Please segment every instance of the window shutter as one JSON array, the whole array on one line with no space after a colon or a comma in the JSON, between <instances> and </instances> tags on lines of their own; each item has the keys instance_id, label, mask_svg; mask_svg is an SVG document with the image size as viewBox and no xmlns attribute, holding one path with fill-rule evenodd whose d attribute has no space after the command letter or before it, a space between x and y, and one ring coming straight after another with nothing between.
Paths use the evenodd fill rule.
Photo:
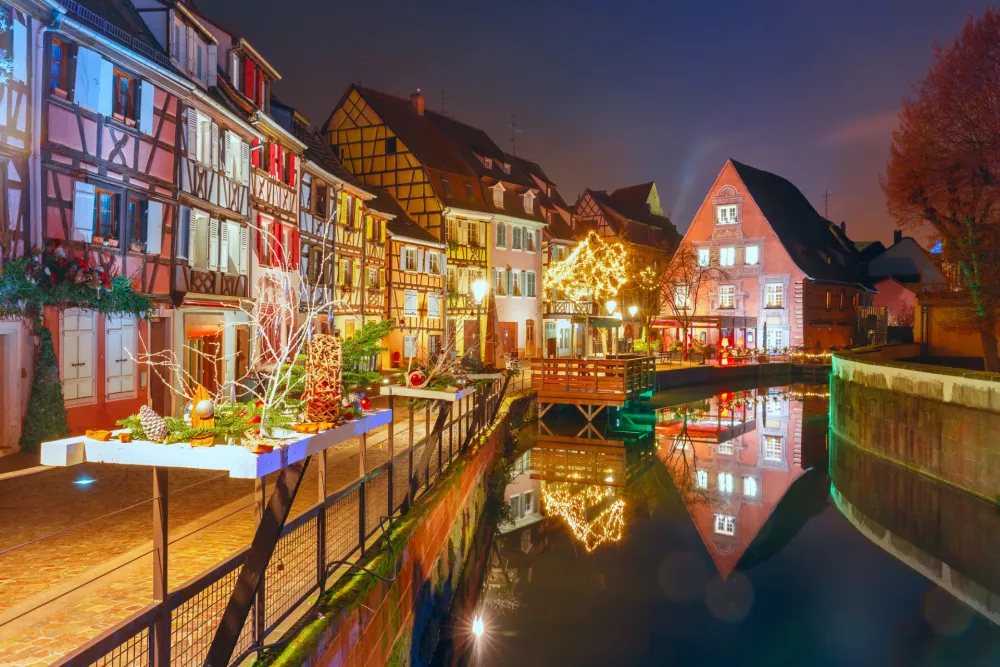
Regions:
<instances>
[{"instance_id":1,"label":"window shutter","mask_svg":"<svg viewBox=\"0 0 1000 667\"><path fill-rule=\"evenodd\" d=\"M266 241L270 244L271 265L277 267L281 267L284 262L282 246L284 231L280 223L276 221L271 223L271 231Z\"/></svg>"},{"instance_id":2,"label":"window shutter","mask_svg":"<svg viewBox=\"0 0 1000 667\"><path fill-rule=\"evenodd\" d=\"M296 156L290 153L288 160L288 183L293 189L296 185Z\"/></svg>"},{"instance_id":3,"label":"window shutter","mask_svg":"<svg viewBox=\"0 0 1000 667\"><path fill-rule=\"evenodd\" d=\"M250 150L250 145L245 141L241 139L237 139L241 148L240 161L240 167L241 181L243 185L249 185L249 180ZM259 156L259 151L255 154Z\"/></svg>"},{"instance_id":4,"label":"window shutter","mask_svg":"<svg viewBox=\"0 0 1000 667\"><path fill-rule=\"evenodd\" d=\"M262 73L258 68L256 75L255 99L258 105L261 109L265 109L264 90L264 81Z\"/></svg>"},{"instance_id":5,"label":"window shutter","mask_svg":"<svg viewBox=\"0 0 1000 667\"><path fill-rule=\"evenodd\" d=\"M400 248L399 255L399 271L405 271L406 267L405 260L406 250L405 246Z\"/></svg>"},{"instance_id":6,"label":"window shutter","mask_svg":"<svg viewBox=\"0 0 1000 667\"><path fill-rule=\"evenodd\" d=\"M188 27L187 36L187 65L186 69L189 71L193 70L196 65L196 55L199 42L192 27Z\"/></svg>"},{"instance_id":7,"label":"window shutter","mask_svg":"<svg viewBox=\"0 0 1000 667\"><path fill-rule=\"evenodd\" d=\"M358 287L361 285L361 271L360 266L355 266L353 269L353 283L352 281L353 286Z\"/></svg>"},{"instance_id":8,"label":"window shutter","mask_svg":"<svg viewBox=\"0 0 1000 667\"><path fill-rule=\"evenodd\" d=\"M243 91L244 95L252 100L254 99L255 84L256 80L255 71L255 63L248 58L243 58L244 76L244 82Z\"/></svg>"},{"instance_id":9,"label":"window shutter","mask_svg":"<svg viewBox=\"0 0 1000 667\"><path fill-rule=\"evenodd\" d=\"M239 156L233 148L233 134L230 130L226 129L223 135L224 139L223 146L224 151L222 157L224 168L225 177L232 178L234 175L234 165Z\"/></svg>"},{"instance_id":10,"label":"window shutter","mask_svg":"<svg viewBox=\"0 0 1000 667\"><path fill-rule=\"evenodd\" d=\"M97 112L102 115L107 116L112 116L114 91L113 90L113 64L109 61L102 59L100 65L100 69L99 94L97 102Z\"/></svg>"},{"instance_id":11,"label":"window shutter","mask_svg":"<svg viewBox=\"0 0 1000 667\"><path fill-rule=\"evenodd\" d=\"M77 48L74 93L74 103L96 111L98 107L102 58L94 51L81 46Z\"/></svg>"},{"instance_id":12,"label":"window shutter","mask_svg":"<svg viewBox=\"0 0 1000 667\"><path fill-rule=\"evenodd\" d=\"M157 255L161 253L162 249L162 230L163 204L157 201L150 200L147 204L147 226L146 253Z\"/></svg>"},{"instance_id":13,"label":"window shutter","mask_svg":"<svg viewBox=\"0 0 1000 667\"><path fill-rule=\"evenodd\" d=\"M211 126L211 165L213 170L217 170L219 166L219 128L217 124L213 122Z\"/></svg>"},{"instance_id":14,"label":"window shutter","mask_svg":"<svg viewBox=\"0 0 1000 667\"><path fill-rule=\"evenodd\" d=\"M507 268L506 273L506 294L513 295L513 274L511 270Z\"/></svg>"},{"instance_id":15,"label":"window shutter","mask_svg":"<svg viewBox=\"0 0 1000 667\"><path fill-rule=\"evenodd\" d=\"M254 137L252 145L251 156L252 167L260 168L261 161L262 145L259 137Z\"/></svg>"},{"instance_id":16,"label":"window shutter","mask_svg":"<svg viewBox=\"0 0 1000 667\"><path fill-rule=\"evenodd\" d=\"M268 142L269 154L269 161L268 172L271 177L276 177L277 171L277 163L279 146L272 142Z\"/></svg>"},{"instance_id":17,"label":"window shutter","mask_svg":"<svg viewBox=\"0 0 1000 667\"><path fill-rule=\"evenodd\" d=\"M491 269L491 274L490 287L492 292L496 293L496 277L497 271L496 267Z\"/></svg>"},{"instance_id":18,"label":"window shutter","mask_svg":"<svg viewBox=\"0 0 1000 667\"><path fill-rule=\"evenodd\" d=\"M190 159L197 160L197 137L198 111L190 107L187 111L187 154Z\"/></svg>"},{"instance_id":19,"label":"window shutter","mask_svg":"<svg viewBox=\"0 0 1000 667\"><path fill-rule=\"evenodd\" d=\"M12 47L13 53L13 76L16 80L27 83L27 62L28 58L27 45L27 29L25 24L17 20L12 11L11 16L13 39Z\"/></svg>"},{"instance_id":20,"label":"window shutter","mask_svg":"<svg viewBox=\"0 0 1000 667\"><path fill-rule=\"evenodd\" d=\"M152 134L153 128L154 105L155 87L149 82L145 80L140 82L140 112L138 122L139 130L146 134Z\"/></svg>"},{"instance_id":21,"label":"window shutter","mask_svg":"<svg viewBox=\"0 0 1000 667\"><path fill-rule=\"evenodd\" d=\"M235 53L231 53L230 80L235 89L239 90L240 86L240 57Z\"/></svg>"},{"instance_id":22,"label":"window shutter","mask_svg":"<svg viewBox=\"0 0 1000 667\"><path fill-rule=\"evenodd\" d=\"M418 248L416 251L416 268L418 272L425 272L424 263L423 250Z\"/></svg>"},{"instance_id":23,"label":"window shutter","mask_svg":"<svg viewBox=\"0 0 1000 667\"><path fill-rule=\"evenodd\" d=\"M206 83L207 87L211 88L217 85L217 63L218 55L217 50L218 48L216 44L209 44L208 49L208 57L206 65L207 71Z\"/></svg>"},{"instance_id":24,"label":"window shutter","mask_svg":"<svg viewBox=\"0 0 1000 667\"><path fill-rule=\"evenodd\" d=\"M84 243L90 243L93 235L93 231L95 212L95 189L93 185L78 180L74 185L73 222L74 232L79 233Z\"/></svg>"},{"instance_id":25,"label":"window shutter","mask_svg":"<svg viewBox=\"0 0 1000 667\"><path fill-rule=\"evenodd\" d=\"M240 275L246 276L248 271L249 249L249 229L246 225L241 225L240 230L240 246L239 269Z\"/></svg>"},{"instance_id":26,"label":"window shutter","mask_svg":"<svg viewBox=\"0 0 1000 667\"><path fill-rule=\"evenodd\" d=\"M219 270L228 273L229 268L228 255L229 223L222 219L219 223L219 233L220 239L219 244L220 250L218 264Z\"/></svg>"},{"instance_id":27,"label":"window shutter","mask_svg":"<svg viewBox=\"0 0 1000 667\"><path fill-rule=\"evenodd\" d=\"M441 253L441 264L440 268L442 276L447 276L447 255L446 251Z\"/></svg>"},{"instance_id":28,"label":"window shutter","mask_svg":"<svg viewBox=\"0 0 1000 667\"><path fill-rule=\"evenodd\" d=\"M216 271L219 267L218 257L219 255L219 220L214 217L210 219L209 240L209 251L208 266L209 270Z\"/></svg>"},{"instance_id":29,"label":"window shutter","mask_svg":"<svg viewBox=\"0 0 1000 667\"><path fill-rule=\"evenodd\" d=\"M298 270L300 264L301 254L301 245L300 230L296 229L292 230L293 246L292 245L293 253L293 269Z\"/></svg>"},{"instance_id":30,"label":"window shutter","mask_svg":"<svg viewBox=\"0 0 1000 667\"><path fill-rule=\"evenodd\" d=\"M379 268L379 288L386 288L386 268Z\"/></svg>"}]
</instances>

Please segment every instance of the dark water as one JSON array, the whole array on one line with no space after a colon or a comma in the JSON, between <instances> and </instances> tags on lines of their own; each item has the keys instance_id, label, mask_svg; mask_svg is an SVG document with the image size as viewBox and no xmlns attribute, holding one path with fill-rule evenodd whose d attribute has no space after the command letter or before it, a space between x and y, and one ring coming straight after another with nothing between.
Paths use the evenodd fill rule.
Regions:
<instances>
[{"instance_id":1,"label":"dark water","mask_svg":"<svg viewBox=\"0 0 1000 667\"><path fill-rule=\"evenodd\" d=\"M709 398L659 394L650 405L620 411L591 431L568 410L546 415L536 446L518 462L522 471L506 490L518 522L503 527L474 612L483 619L484 636L465 638L461 663L476 665L816 665L873 666L1000 665L1000 515L996 507L913 474L827 436L827 387L799 385L716 393ZM471 627L471 619L453 619L455 627Z\"/></svg>"}]
</instances>

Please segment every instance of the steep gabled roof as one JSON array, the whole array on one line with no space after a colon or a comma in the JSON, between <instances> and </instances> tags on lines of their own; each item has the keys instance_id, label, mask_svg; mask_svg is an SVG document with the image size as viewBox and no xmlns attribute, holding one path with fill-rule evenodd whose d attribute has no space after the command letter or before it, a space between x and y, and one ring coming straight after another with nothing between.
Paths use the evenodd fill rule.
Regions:
<instances>
[{"instance_id":1,"label":"steep gabled roof","mask_svg":"<svg viewBox=\"0 0 1000 667\"><path fill-rule=\"evenodd\" d=\"M609 195L609 199L613 202L616 208L635 220L639 220L650 213L648 202L651 191L656 187L653 181L645 183L623 187L615 190Z\"/></svg>"},{"instance_id":2,"label":"steep gabled roof","mask_svg":"<svg viewBox=\"0 0 1000 667\"><path fill-rule=\"evenodd\" d=\"M560 240L574 241L577 234L562 217L561 215L554 215L548 224L547 231L550 238Z\"/></svg>"},{"instance_id":3,"label":"steep gabled roof","mask_svg":"<svg viewBox=\"0 0 1000 667\"><path fill-rule=\"evenodd\" d=\"M821 216L796 186L782 177L731 159L732 164L750 195L797 266L813 280L865 284L859 265L856 247L839 227Z\"/></svg>"},{"instance_id":4,"label":"steep gabled roof","mask_svg":"<svg viewBox=\"0 0 1000 667\"><path fill-rule=\"evenodd\" d=\"M306 159L313 162L331 175L354 186L370 191L371 190L359 184L351 174L343 166L319 134L317 129L294 108L281 102L273 93L270 102L271 116L280 125L306 146L304 154Z\"/></svg>"},{"instance_id":5,"label":"steep gabled roof","mask_svg":"<svg viewBox=\"0 0 1000 667\"><path fill-rule=\"evenodd\" d=\"M366 204L374 210L393 216L386 224L386 229L390 236L405 237L414 241L423 242L438 247L443 246L435 237L413 220L392 196L385 191L377 188L367 188L377 196Z\"/></svg>"},{"instance_id":6,"label":"steep gabled roof","mask_svg":"<svg viewBox=\"0 0 1000 667\"><path fill-rule=\"evenodd\" d=\"M570 208L565 201L559 192L555 183L547 176L538 163L519 156L507 154L507 159L521 171L546 184L552 190L550 195L546 190L540 193L540 201L548 208L561 208L568 211Z\"/></svg>"},{"instance_id":7,"label":"steep gabled roof","mask_svg":"<svg viewBox=\"0 0 1000 667\"><path fill-rule=\"evenodd\" d=\"M671 221L667 217L654 214L648 208L643 199L643 206L645 210L624 206L613 195L609 195L606 191L587 190L584 193L589 195L605 215L605 219L619 235L624 232L630 241L637 244L649 244L653 242L674 246L680 240L680 235ZM654 238L650 240L647 228L652 230ZM647 227L626 224L629 222L636 222Z\"/></svg>"},{"instance_id":8,"label":"steep gabled roof","mask_svg":"<svg viewBox=\"0 0 1000 667\"><path fill-rule=\"evenodd\" d=\"M509 174L502 170L501 165L510 162L503 150L489 137L485 131L452 118L426 109L425 115L452 143L455 148L478 176L485 177L529 188L537 188L537 185L532 178L512 165ZM493 167L487 168L480 158L491 158Z\"/></svg>"}]
</instances>

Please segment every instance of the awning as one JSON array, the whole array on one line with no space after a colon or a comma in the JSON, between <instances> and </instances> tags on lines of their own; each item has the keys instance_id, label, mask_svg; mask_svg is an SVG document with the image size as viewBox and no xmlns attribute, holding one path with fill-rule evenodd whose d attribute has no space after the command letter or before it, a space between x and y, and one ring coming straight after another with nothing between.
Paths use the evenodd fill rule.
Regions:
<instances>
[{"instance_id":1,"label":"awning","mask_svg":"<svg viewBox=\"0 0 1000 667\"><path fill-rule=\"evenodd\" d=\"M686 325L690 329L748 328L755 328L757 324L757 317L733 316L694 316L688 319ZM686 324L675 318L654 318L651 325L655 328L682 328Z\"/></svg>"},{"instance_id":2,"label":"awning","mask_svg":"<svg viewBox=\"0 0 1000 667\"><path fill-rule=\"evenodd\" d=\"M757 317L723 316L720 319L720 328L755 328L757 325Z\"/></svg>"},{"instance_id":3,"label":"awning","mask_svg":"<svg viewBox=\"0 0 1000 667\"><path fill-rule=\"evenodd\" d=\"M617 318L605 317L594 317L586 318L582 316L573 316L573 322L581 324L587 322L591 327L598 328L603 328L607 329L618 328L622 326L622 320L618 320Z\"/></svg>"}]
</instances>

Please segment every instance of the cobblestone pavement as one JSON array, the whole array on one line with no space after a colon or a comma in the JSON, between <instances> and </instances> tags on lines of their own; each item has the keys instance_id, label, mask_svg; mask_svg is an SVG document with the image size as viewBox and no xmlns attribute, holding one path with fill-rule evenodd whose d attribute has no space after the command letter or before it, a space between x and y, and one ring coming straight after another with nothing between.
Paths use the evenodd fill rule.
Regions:
<instances>
[{"instance_id":1,"label":"cobblestone pavement","mask_svg":"<svg viewBox=\"0 0 1000 667\"><path fill-rule=\"evenodd\" d=\"M151 471L144 467L82 465L0 483L0 627L0 664L14 667L49 664L152 601L151 516ZM253 480L234 480L214 472L172 470L169 479L170 544L169 553L170 588L178 586L250 543L254 529ZM350 440L327 451L328 493L353 483L360 474L359 439ZM315 504L318 498L317 473L310 469L302 483L289 518L294 518ZM387 428L368 437L366 469L376 468L388 460ZM407 411L397 409L395 444L396 453L406 450L409 440ZM426 412L415 414L414 441L424 437ZM5 551L32 540L40 540L12 551ZM91 484L78 483L92 478Z\"/></svg>"}]
</instances>

